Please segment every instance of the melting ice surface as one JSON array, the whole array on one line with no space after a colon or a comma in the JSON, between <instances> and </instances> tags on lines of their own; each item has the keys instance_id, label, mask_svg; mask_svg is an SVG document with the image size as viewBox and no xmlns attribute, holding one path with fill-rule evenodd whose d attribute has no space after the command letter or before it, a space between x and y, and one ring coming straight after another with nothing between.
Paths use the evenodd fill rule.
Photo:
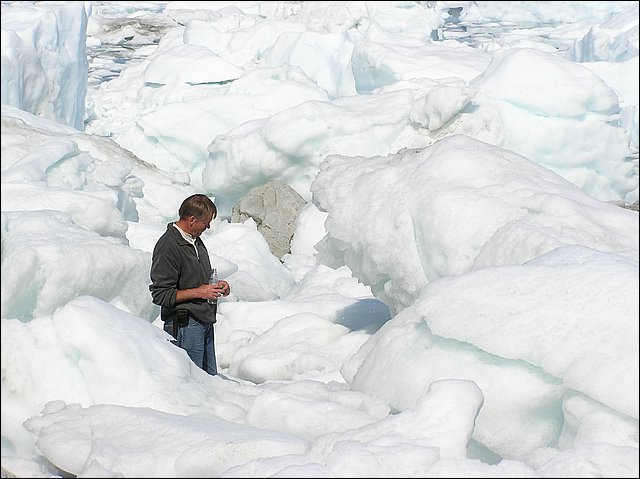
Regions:
<instances>
[{"instance_id":1,"label":"melting ice surface","mask_svg":"<svg viewBox=\"0 0 640 479\"><path fill-rule=\"evenodd\" d=\"M622 207L638 200L638 2L181 2L2 2L2 475L22 477L611 477L638 477L638 212ZM209 377L168 341L148 291L151 250L184 198L198 191L212 196L221 213L203 237L220 276L230 282L233 293L220 304L215 332L220 377ZM274 179L286 182L308 201L296 220L290 253L278 259L253 221L230 223L231 208L251 190Z\"/></svg>"}]
</instances>

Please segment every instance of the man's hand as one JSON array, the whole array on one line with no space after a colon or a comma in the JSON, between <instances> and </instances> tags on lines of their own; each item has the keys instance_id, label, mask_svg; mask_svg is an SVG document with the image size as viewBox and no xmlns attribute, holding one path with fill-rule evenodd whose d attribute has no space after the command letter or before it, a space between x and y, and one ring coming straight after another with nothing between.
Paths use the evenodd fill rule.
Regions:
<instances>
[{"instance_id":1,"label":"man's hand","mask_svg":"<svg viewBox=\"0 0 640 479\"><path fill-rule=\"evenodd\" d=\"M223 280L219 280L217 284L211 285L203 285L198 289L202 289L204 293L204 298L210 300L214 300L222 296L227 296L230 291L230 287L228 283Z\"/></svg>"},{"instance_id":2,"label":"man's hand","mask_svg":"<svg viewBox=\"0 0 640 479\"><path fill-rule=\"evenodd\" d=\"M226 281L222 280L218 282L218 287L222 288L221 289L221 294L224 296L228 296L228 295L230 292L230 287L228 283Z\"/></svg>"},{"instance_id":3,"label":"man's hand","mask_svg":"<svg viewBox=\"0 0 640 479\"><path fill-rule=\"evenodd\" d=\"M176 294L176 303L197 298L210 300L214 300L222 296L228 296L230 292L230 286L226 281L222 280L213 285L204 284L196 288L183 290L178 290Z\"/></svg>"}]
</instances>

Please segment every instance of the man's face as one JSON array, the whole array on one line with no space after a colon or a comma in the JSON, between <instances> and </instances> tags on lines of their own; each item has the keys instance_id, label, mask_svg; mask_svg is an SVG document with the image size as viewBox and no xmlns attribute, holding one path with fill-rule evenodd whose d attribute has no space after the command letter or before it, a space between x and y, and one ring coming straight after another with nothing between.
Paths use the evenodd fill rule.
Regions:
<instances>
[{"instance_id":1,"label":"man's face","mask_svg":"<svg viewBox=\"0 0 640 479\"><path fill-rule=\"evenodd\" d=\"M191 229L190 234L195 237L199 237L204 231L210 227L210 224L213 219L213 213L208 213L203 219L199 219L192 215L189 219L189 225Z\"/></svg>"}]
</instances>

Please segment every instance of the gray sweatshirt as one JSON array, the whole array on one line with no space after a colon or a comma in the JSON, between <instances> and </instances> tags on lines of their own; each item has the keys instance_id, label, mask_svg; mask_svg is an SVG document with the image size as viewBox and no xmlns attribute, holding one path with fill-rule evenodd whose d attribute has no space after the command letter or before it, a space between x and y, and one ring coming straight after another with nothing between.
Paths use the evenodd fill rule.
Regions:
<instances>
[{"instance_id":1,"label":"gray sweatshirt","mask_svg":"<svg viewBox=\"0 0 640 479\"><path fill-rule=\"evenodd\" d=\"M193 299L176 303L176 294L178 290L195 288L208 283L212 268L207 250L202 240L198 237L195 241L195 245L198 249L197 256L194 246L183 238L179 231L174 227L173 223L169 223L165 232L159 239L154 248L150 273L151 284L149 286L153 303L161 306L161 320L166 321L175 319L177 309L187 309L194 318L203 323L216 323L216 304L210 304L204 299Z\"/></svg>"}]
</instances>

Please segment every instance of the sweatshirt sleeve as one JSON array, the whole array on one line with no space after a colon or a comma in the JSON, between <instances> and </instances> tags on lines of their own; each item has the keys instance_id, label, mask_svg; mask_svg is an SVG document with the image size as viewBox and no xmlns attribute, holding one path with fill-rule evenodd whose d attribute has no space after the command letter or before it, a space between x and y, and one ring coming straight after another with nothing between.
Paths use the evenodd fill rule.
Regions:
<instances>
[{"instance_id":1,"label":"sweatshirt sleeve","mask_svg":"<svg viewBox=\"0 0 640 479\"><path fill-rule=\"evenodd\" d=\"M149 287L151 294L153 303L160 306L171 307L175 306L178 286L179 272L175 254L171 254L163 248L159 247L154 250L150 272L151 283Z\"/></svg>"}]
</instances>

